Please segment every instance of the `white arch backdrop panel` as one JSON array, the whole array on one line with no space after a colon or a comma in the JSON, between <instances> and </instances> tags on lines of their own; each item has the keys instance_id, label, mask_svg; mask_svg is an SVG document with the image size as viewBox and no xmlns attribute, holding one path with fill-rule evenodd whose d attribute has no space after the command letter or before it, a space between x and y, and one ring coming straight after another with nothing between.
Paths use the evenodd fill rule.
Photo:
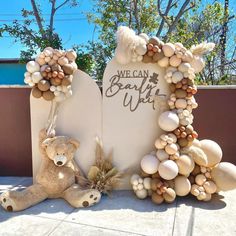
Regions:
<instances>
[{"instance_id":1,"label":"white arch backdrop panel","mask_svg":"<svg viewBox=\"0 0 236 236\"><path fill-rule=\"evenodd\" d=\"M103 84L103 100L99 89L94 80L85 73L79 70L74 74L73 85L73 96L62 103L59 113L57 123L57 135L66 135L77 138L82 144L76 154L76 160L84 172L88 171L89 167L93 164L95 155L95 136L102 137L103 142L106 153L113 151L113 156L114 164L121 170L128 169L132 172L138 171L140 161L143 156L154 149L154 141L162 132L158 125L157 120L159 113L159 109L154 109L152 96L156 94L162 96L169 95L169 89L167 84L164 79L165 70L156 64L135 63L131 63L127 65L120 65L113 58L108 64L104 73ZM50 107L50 103L41 99L36 99L31 96L31 122L32 142L33 176L35 177L41 161L40 154L38 148L38 136L39 132L45 125L47 120ZM128 174L120 189L130 189Z\"/></svg>"},{"instance_id":2,"label":"white arch backdrop panel","mask_svg":"<svg viewBox=\"0 0 236 236\"><path fill-rule=\"evenodd\" d=\"M95 156L95 149L96 145L95 136L102 137L102 98L101 93L97 85L93 79L85 73L79 70L74 73L73 84L73 96L62 103L59 111L56 130L57 130L57 135L66 135L77 138L80 142L80 146L75 158L77 162L83 171L87 172L90 166L93 164ZM39 167L41 159L38 147L38 135L40 130L45 126L48 116L50 108L50 103L42 99L36 99L31 95L30 99L31 115L32 150L33 176L35 177Z\"/></svg>"},{"instance_id":3,"label":"white arch backdrop panel","mask_svg":"<svg viewBox=\"0 0 236 236\"><path fill-rule=\"evenodd\" d=\"M164 96L169 95L169 88L164 78L165 70L157 65L149 63L147 64L141 62L137 63L131 63L127 65L120 65L113 58L107 66L103 78L103 142L106 153L113 150L113 157L115 165L122 170L127 168L134 173L138 171L141 158L146 154L154 149L154 141L162 132L158 125L158 117L161 109L154 109L152 96L155 95ZM129 181L129 174L120 189L126 189L130 188Z\"/></svg>"}]
</instances>

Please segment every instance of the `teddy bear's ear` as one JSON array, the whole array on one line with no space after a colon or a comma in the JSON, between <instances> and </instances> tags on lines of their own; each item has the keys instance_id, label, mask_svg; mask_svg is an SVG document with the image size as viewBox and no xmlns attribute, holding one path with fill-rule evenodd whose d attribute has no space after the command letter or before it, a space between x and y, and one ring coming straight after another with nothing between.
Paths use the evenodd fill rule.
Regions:
<instances>
[{"instance_id":1,"label":"teddy bear's ear","mask_svg":"<svg viewBox=\"0 0 236 236\"><path fill-rule=\"evenodd\" d=\"M80 142L73 138L70 138L68 142L74 145L74 146L77 150L80 145Z\"/></svg>"},{"instance_id":2,"label":"teddy bear's ear","mask_svg":"<svg viewBox=\"0 0 236 236\"><path fill-rule=\"evenodd\" d=\"M54 139L55 138L49 138L45 139L42 143L42 146L45 147L46 147L51 144Z\"/></svg>"}]
</instances>

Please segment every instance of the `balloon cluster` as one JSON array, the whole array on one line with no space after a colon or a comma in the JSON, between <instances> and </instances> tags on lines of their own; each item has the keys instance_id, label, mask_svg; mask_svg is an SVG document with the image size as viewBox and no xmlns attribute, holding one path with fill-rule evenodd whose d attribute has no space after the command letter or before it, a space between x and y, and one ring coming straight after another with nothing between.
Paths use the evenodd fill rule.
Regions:
<instances>
[{"instance_id":1,"label":"balloon cluster","mask_svg":"<svg viewBox=\"0 0 236 236\"><path fill-rule=\"evenodd\" d=\"M23 75L25 76L24 82L32 87L32 94L35 98L39 98L43 97L47 101L55 100L56 102L60 102L64 100L72 95L72 90L71 85L73 78L73 74L77 67L75 60L77 56L75 50L70 50L66 51L62 50L54 49L50 47L47 47L36 57L35 61L29 61L26 65L27 72Z\"/></svg>"},{"instance_id":2,"label":"balloon cluster","mask_svg":"<svg viewBox=\"0 0 236 236\"><path fill-rule=\"evenodd\" d=\"M205 140L199 141L197 133L192 125L194 117L192 113L198 105L194 97L197 92L197 88L194 82L196 74L203 70L205 64L202 56L214 48L214 43L204 43L193 46L188 50L180 43L165 43L156 37L149 37L145 34L136 35L134 31L126 27L121 26L117 32L117 47L115 53L115 58L119 64L127 64L133 62L154 63L166 69L166 73L164 79L168 83L171 94L167 102L169 110L162 113L159 117L158 121L159 127L166 132L156 139L155 144L156 150L150 154L143 157L141 161L141 173L132 175L130 182L137 197L143 199L150 196L153 202L159 204L163 202L173 202L176 196L185 196L191 193L199 200L209 201L214 193L222 190L226 191L236 188L236 166L230 163L224 162L220 163L222 158L222 151L219 145L213 141L209 140ZM148 183L146 188L144 182Z\"/></svg>"}]
</instances>

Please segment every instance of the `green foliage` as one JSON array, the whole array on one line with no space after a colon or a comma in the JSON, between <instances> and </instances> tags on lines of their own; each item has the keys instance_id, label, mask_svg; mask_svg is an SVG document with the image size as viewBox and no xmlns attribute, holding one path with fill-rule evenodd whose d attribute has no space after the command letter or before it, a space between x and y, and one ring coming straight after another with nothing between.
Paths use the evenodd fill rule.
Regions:
<instances>
[{"instance_id":1,"label":"green foliage","mask_svg":"<svg viewBox=\"0 0 236 236\"><path fill-rule=\"evenodd\" d=\"M197 83L202 84L211 84L234 83L236 67L236 51L234 33L235 25L232 27L230 21L227 27L227 42L225 59L222 60L222 46L220 43L223 25L229 16L232 22L236 22L232 10L227 10L222 2L211 0L206 1L198 0L189 1L183 0L169 0L165 1L151 0L126 0L122 1L118 0L93 0L93 10L87 13L87 20L95 25L95 35L96 40L88 41L86 45L79 45L74 47L78 54L77 63L79 68L88 73L95 79L101 80L107 63L113 56L116 45L116 34L117 28L121 25L126 25L133 29L138 33L143 32L151 36L157 34L171 42L182 42L186 47L206 41L210 41L215 43L216 47L214 51L206 57L206 67L203 73L198 76ZM39 16L42 25L42 29L37 30L32 25L38 22L34 11L23 9L22 12L23 22L14 21L12 24L4 25L0 28L0 38L5 32L23 44L25 49L21 51L21 57L23 61L28 60L35 56L38 52L49 46L62 49L62 40L53 27L45 24L39 4L37 4ZM65 6L74 7L79 3L75 0L65 0L59 7ZM183 3L189 2L184 10L182 9ZM56 0L47 0L51 4L56 3ZM169 2L171 5L171 9L166 11ZM221 65L224 60L225 62L223 70ZM181 12L180 19L176 16ZM158 2L162 5L158 8ZM223 77L222 70L224 71Z\"/></svg>"},{"instance_id":2,"label":"green foliage","mask_svg":"<svg viewBox=\"0 0 236 236\"><path fill-rule=\"evenodd\" d=\"M51 47L59 49L62 49L62 41L60 37L54 30L53 27L51 32L50 25L45 25L45 22L42 16L41 11L40 4L37 4L37 9L39 13L39 17L43 27L42 29L35 29L36 17L34 12L22 8L21 14L24 20L20 22L16 20L9 24L4 24L0 29L0 37L4 32L13 37L15 42L19 42L23 45L25 49L20 51L21 61L24 62L29 60L33 57L40 51L41 51L46 47ZM76 0L70 0L68 1L64 1L65 4L59 6L59 8L67 4L72 8L78 4ZM51 3L56 2L55 0L47 0Z\"/></svg>"},{"instance_id":3,"label":"green foliage","mask_svg":"<svg viewBox=\"0 0 236 236\"><path fill-rule=\"evenodd\" d=\"M87 49L93 56L94 63L93 74L98 79L102 78L105 66L113 54L116 46L115 37L115 33L119 25L125 25L130 27L138 33L142 32L147 33L151 36L156 34L160 26L161 18L157 9L157 1L152 0L148 1L143 0L137 1L127 0L123 1L113 0L93 0L94 4L93 13L87 13L88 20L96 25L98 37L96 44L87 43ZM208 84L229 83L229 79L225 79L233 76L226 75L223 79L219 75L220 59L220 54L222 49L219 43L219 38L221 33L222 25L225 19L224 6L221 2L215 1L211 3L205 3L201 0L197 0L191 2L178 21L173 30L168 36L168 41L173 42L182 42L186 47L190 47L194 44L198 44L204 41L214 42L216 46L215 50L206 58L206 67L203 73L198 76L197 83L202 84ZM176 14L181 8L184 1L172 1L173 7L167 16L165 16L165 23L160 35L166 39L166 33L175 20ZM226 73L230 74L235 66L232 50L227 53L227 63L232 67L227 67ZM169 1L163 1L161 4L161 9L166 7ZM230 63L228 60L231 56L232 57ZM233 73L235 74L235 69Z\"/></svg>"},{"instance_id":4,"label":"green foliage","mask_svg":"<svg viewBox=\"0 0 236 236\"><path fill-rule=\"evenodd\" d=\"M136 15L134 7L129 0L124 1L114 0L104 0L98 1L94 0L93 13L88 13L87 16L88 20L96 25L98 39L94 42L89 41L85 47L87 51L91 54L94 62L94 66L91 74L95 79L101 80L107 63L112 57L116 46L116 39L115 37L118 26L122 25L126 25L132 28L137 32L147 32L145 33L155 32L158 25L158 16L155 14L156 4L154 0L147 1L143 0L138 1L137 9L138 15Z\"/></svg>"},{"instance_id":5,"label":"green foliage","mask_svg":"<svg viewBox=\"0 0 236 236\"><path fill-rule=\"evenodd\" d=\"M78 65L78 69L79 69L89 74L93 73L92 72L93 66L94 68L94 63L92 55L89 53L84 51L81 47L77 46L76 45L73 49L75 50L77 54L76 63Z\"/></svg>"},{"instance_id":6,"label":"green foliage","mask_svg":"<svg viewBox=\"0 0 236 236\"><path fill-rule=\"evenodd\" d=\"M180 21L179 21L175 30L171 36L170 41L178 41L184 43L185 46L189 46L200 43L205 40L210 41L214 41L215 32L220 29L223 22L224 17L223 10L223 6L218 1L213 4L207 4L203 10L199 9L199 5L196 5L194 9L195 9L194 14L188 11Z\"/></svg>"}]
</instances>

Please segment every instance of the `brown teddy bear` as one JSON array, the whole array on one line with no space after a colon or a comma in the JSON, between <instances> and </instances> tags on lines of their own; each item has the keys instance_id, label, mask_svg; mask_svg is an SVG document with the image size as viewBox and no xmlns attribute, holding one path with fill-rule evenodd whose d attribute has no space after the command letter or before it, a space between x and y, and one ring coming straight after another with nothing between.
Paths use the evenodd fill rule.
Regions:
<instances>
[{"instance_id":1,"label":"brown teddy bear","mask_svg":"<svg viewBox=\"0 0 236 236\"><path fill-rule=\"evenodd\" d=\"M39 136L39 147L42 154L42 162L36 178L36 183L22 191L9 191L0 195L0 203L5 210L10 211L21 211L42 201L48 198L63 198L71 205L76 208L83 207L87 207L99 202L101 195L99 191L92 189L82 189L76 182L76 176L81 175L81 171L74 161L74 155L79 146L79 142L75 139L63 136L56 136L47 138L46 131L42 130Z\"/></svg>"}]
</instances>

